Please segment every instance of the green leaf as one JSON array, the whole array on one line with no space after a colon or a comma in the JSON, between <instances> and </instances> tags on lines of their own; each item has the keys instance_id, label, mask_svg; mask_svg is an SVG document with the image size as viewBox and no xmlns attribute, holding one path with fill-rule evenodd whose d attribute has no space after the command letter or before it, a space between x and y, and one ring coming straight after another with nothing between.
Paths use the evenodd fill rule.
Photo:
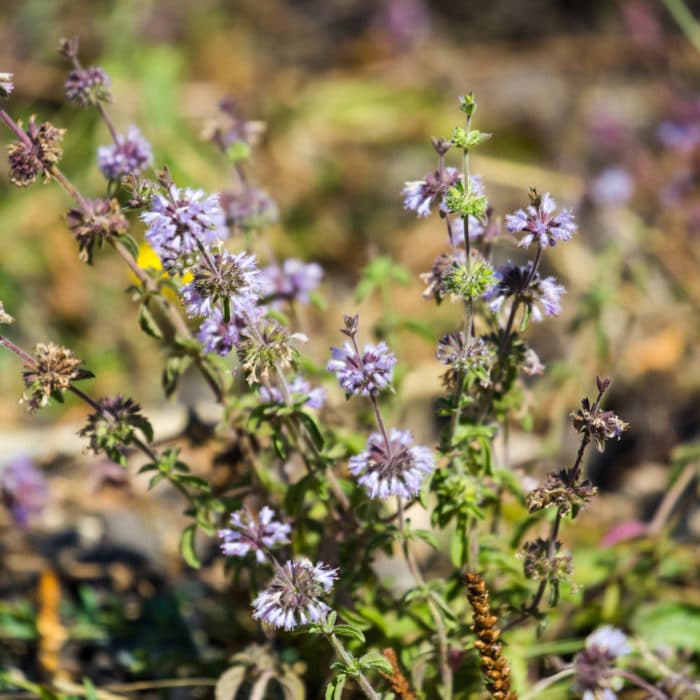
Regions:
<instances>
[{"instance_id":1,"label":"green leaf","mask_svg":"<svg viewBox=\"0 0 700 700\"><path fill-rule=\"evenodd\" d=\"M139 324L142 330L147 334L156 339L161 340L163 337L161 330L153 315L144 302L140 307L139 314Z\"/></svg>"},{"instance_id":2,"label":"green leaf","mask_svg":"<svg viewBox=\"0 0 700 700\"><path fill-rule=\"evenodd\" d=\"M409 530L406 534L407 538L417 539L422 541L428 544L436 550L439 550L439 545L436 537L431 531L423 529L417 529L415 530Z\"/></svg>"},{"instance_id":3,"label":"green leaf","mask_svg":"<svg viewBox=\"0 0 700 700\"><path fill-rule=\"evenodd\" d=\"M631 628L651 647L668 647L696 653L700 652L700 607L688 604L673 602L664 602L660 603L644 605L638 608L632 619Z\"/></svg>"},{"instance_id":4,"label":"green leaf","mask_svg":"<svg viewBox=\"0 0 700 700\"><path fill-rule=\"evenodd\" d=\"M194 544L196 531L196 524L191 524L184 529L180 541L180 552L185 562L191 567L195 569L198 569L202 566L195 552Z\"/></svg>"},{"instance_id":5,"label":"green leaf","mask_svg":"<svg viewBox=\"0 0 700 700\"><path fill-rule=\"evenodd\" d=\"M374 669L381 671L387 674L392 674L393 669L389 661L381 654L377 652L369 652L358 659L359 663L362 667Z\"/></svg>"},{"instance_id":6,"label":"green leaf","mask_svg":"<svg viewBox=\"0 0 700 700\"><path fill-rule=\"evenodd\" d=\"M280 459L285 460L287 459L287 447L286 442L283 435L277 431L272 434L272 445Z\"/></svg>"},{"instance_id":7,"label":"green leaf","mask_svg":"<svg viewBox=\"0 0 700 700\"><path fill-rule=\"evenodd\" d=\"M119 242L125 247L135 260L137 259L139 254L139 250L138 245L134 238L128 234L124 234L116 237Z\"/></svg>"},{"instance_id":8,"label":"green leaf","mask_svg":"<svg viewBox=\"0 0 700 700\"><path fill-rule=\"evenodd\" d=\"M321 450L323 447L324 439L315 417L306 411L298 411L296 414L302 422L308 431L317 449Z\"/></svg>"},{"instance_id":9,"label":"green leaf","mask_svg":"<svg viewBox=\"0 0 700 700\"><path fill-rule=\"evenodd\" d=\"M86 691L85 697L89 700L97 700L97 695L95 687L93 683L88 679L86 677L83 681L83 685Z\"/></svg>"},{"instance_id":10,"label":"green leaf","mask_svg":"<svg viewBox=\"0 0 700 700\"><path fill-rule=\"evenodd\" d=\"M343 690L348 678L347 674L343 673L339 673L331 679L326 687L325 694L325 700L342 700Z\"/></svg>"},{"instance_id":11,"label":"green leaf","mask_svg":"<svg viewBox=\"0 0 700 700\"><path fill-rule=\"evenodd\" d=\"M353 639L361 643L365 643L366 640L364 635L361 630L352 625L346 624L339 624L334 626L334 632L339 636Z\"/></svg>"}]
</instances>

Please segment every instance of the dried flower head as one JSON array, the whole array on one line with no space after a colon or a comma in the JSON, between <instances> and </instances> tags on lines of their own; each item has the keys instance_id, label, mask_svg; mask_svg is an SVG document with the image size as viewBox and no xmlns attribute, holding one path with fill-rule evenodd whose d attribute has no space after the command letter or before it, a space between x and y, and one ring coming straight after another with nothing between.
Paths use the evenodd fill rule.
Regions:
<instances>
[{"instance_id":1,"label":"dried flower head","mask_svg":"<svg viewBox=\"0 0 700 700\"><path fill-rule=\"evenodd\" d=\"M413 437L409 430L392 429L388 437L388 445L381 433L370 434L365 451L349 459L349 469L351 473L366 490L371 498L383 499L393 495L408 499L417 495L426 476L434 471L435 465L432 451L427 447L413 445Z\"/></svg>"},{"instance_id":2,"label":"dried flower head","mask_svg":"<svg viewBox=\"0 0 700 700\"><path fill-rule=\"evenodd\" d=\"M489 692L494 700L517 700L517 693L511 689L510 668L502 651L497 617L491 613L488 591L483 577L477 573L470 572L466 574L467 597L474 611L472 628L476 636L474 644L481 658L482 671Z\"/></svg>"},{"instance_id":3,"label":"dried flower head","mask_svg":"<svg viewBox=\"0 0 700 700\"><path fill-rule=\"evenodd\" d=\"M337 577L337 570L330 569L322 563L314 564L306 558L287 562L278 568L270 584L253 602L253 617L272 627L290 630L302 625L323 621L332 609L319 598L330 592Z\"/></svg>"},{"instance_id":4,"label":"dried flower head","mask_svg":"<svg viewBox=\"0 0 700 700\"><path fill-rule=\"evenodd\" d=\"M530 513L553 506L561 510L563 516L572 513L577 514L580 509L586 508L597 493L597 489L590 481L578 479L576 474L568 470L563 470L557 473L551 473L546 476L543 486L532 490L527 496L527 503Z\"/></svg>"},{"instance_id":5,"label":"dried flower head","mask_svg":"<svg viewBox=\"0 0 700 700\"><path fill-rule=\"evenodd\" d=\"M116 396L103 398L99 403L102 409L91 414L88 418L86 426L79 431L79 436L89 439L89 449L96 454L103 452L113 461L122 465L126 464L126 448L131 444L135 430L141 431L149 443L153 438L153 432L150 422L141 412L141 407L131 399L116 394Z\"/></svg>"},{"instance_id":6,"label":"dried flower head","mask_svg":"<svg viewBox=\"0 0 700 700\"><path fill-rule=\"evenodd\" d=\"M295 363L297 352L291 344L293 340L306 340L299 334L292 334L274 319L266 320L255 332L247 332L245 338L239 346L239 357L249 383L266 383L273 371L285 369Z\"/></svg>"},{"instance_id":7,"label":"dried flower head","mask_svg":"<svg viewBox=\"0 0 700 700\"><path fill-rule=\"evenodd\" d=\"M13 74L8 72L0 72L0 99L7 98L13 92L14 88L13 78L14 78Z\"/></svg>"},{"instance_id":8,"label":"dried flower head","mask_svg":"<svg viewBox=\"0 0 700 700\"><path fill-rule=\"evenodd\" d=\"M25 364L23 378L26 389L19 403L26 404L29 411L33 412L47 405L50 396L55 393L61 393L68 389L72 381L93 377L92 373L79 367L81 362L71 351L64 347L50 344L36 344L33 364Z\"/></svg>"},{"instance_id":9,"label":"dried flower head","mask_svg":"<svg viewBox=\"0 0 700 700\"><path fill-rule=\"evenodd\" d=\"M142 135L138 128L132 125L129 128L126 136L122 135L117 136L117 143L98 147L98 164L105 177L110 180L116 180L128 174L137 175L152 164L153 160L152 148Z\"/></svg>"},{"instance_id":10,"label":"dried flower head","mask_svg":"<svg viewBox=\"0 0 700 700\"><path fill-rule=\"evenodd\" d=\"M576 684L579 690L583 691L583 699L588 700L614 700L617 696L612 689L615 684L615 674L614 661L619 657L630 653L630 648L626 637L621 631L609 626L603 626L587 637L585 649L574 658L574 666L576 673Z\"/></svg>"},{"instance_id":11,"label":"dried flower head","mask_svg":"<svg viewBox=\"0 0 700 700\"><path fill-rule=\"evenodd\" d=\"M0 300L0 324L11 324L16 320L12 316L7 313L6 312L3 304Z\"/></svg>"},{"instance_id":12,"label":"dried flower head","mask_svg":"<svg viewBox=\"0 0 700 700\"><path fill-rule=\"evenodd\" d=\"M620 439L623 432L629 428L629 424L624 421L612 411L601 411L597 403L592 406L588 398L583 398L582 403L582 408L572 415L573 427L578 433L588 435L595 443L597 450L602 453L605 448L605 441L611 439Z\"/></svg>"},{"instance_id":13,"label":"dried flower head","mask_svg":"<svg viewBox=\"0 0 700 700\"><path fill-rule=\"evenodd\" d=\"M140 217L147 225L146 239L160 257L165 268L171 271L181 272L199 257L200 246L228 238L229 232L225 225L217 194L206 196L202 190L182 189L172 184L168 187L166 195L157 194L152 198L149 211L143 212Z\"/></svg>"},{"instance_id":14,"label":"dried flower head","mask_svg":"<svg viewBox=\"0 0 700 700\"><path fill-rule=\"evenodd\" d=\"M43 474L29 457L20 456L4 466L0 472L0 493L4 504L9 510L15 523L21 527L26 527L31 517L40 513L46 504L48 497L48 485Z\"/></svg>"},{"instance_id":15,"label":"dried flower head","mask_svg":"<svg viewBox=\"0 0 700 700\"><path fill-rule=\"evenodd\" d=\"M561 542L555 542L551 554L548 540L539 538L534 541L526 542L520 555L524 560L524 573L527 578L537 581L546 581L553 583L567 580L573 572L572 554L566 550L560 553Z\"/></svg>"},{"instance_id":16,"label":"dried flower head","mask_svg":"<svg viewBox=\"0 0 700 700\"><path fill-rule=\"evenodd\" d=\"M525 210L521 209L505 218L507 232L513 233L525 233L526 235L520 240L519 245L527 248L533 241L543 248L554 246L559 242L568 241L577 229L572 212L565 208L555 215L556 203L553 197L548 193L540 195L533 189L529 193L531 204Z\"/></svg>"},{"instance_id":17,"label":"dried flower head","mask_svg":"<svg viewBox=\"0 0 700 700\"><path fill-rule=\"evenodd\" d=\"M221 529L218 534L221 541L221 550L226 556L244 557L251 551L255 552L255 556L258 563L262 563L266 560L267 552L275 548L288 543L291 529L289 524L274 520L274 511L267 506L263 506L256 518L245 508L231 514L230 521L233 529Z\"/></svg>"},{"instance_id":18,"label":"dried flower head","mask_svg":"<svg viewBox=\"0 0 700 700\"><path fill-rule=\"evenodd\" d=\"M525 266L518 266L509 262L495 272L496 283L483 294L483 299L488 302L490 310L495 313L499 312L503 307L506 300L512 297L528 309L534 321L541 321L546 316L558 316L561 310L560 301L561 295L565 292L565 288L557 283L554 277L541 278L538 272L533 272L532 262Z\"/></svg>"},{"instance_id":19,"label":"dried flower head","mask_svg":"<svg viewBox=\"0 0 700 700\"><path fill-rule=\"evenodd\" d=\"M262 269L262 289L261 294L264 298L269 299L278 304L282 301L295 302L305 304L309 302L311 293L319 286L323 277L323 269L318 263L305 263L299 259L288 258L281 265L272 265Z\"/></svg>"},{"instance_id":20,"label":"dried flower head","mask_svg":"<svg viewBox=\"0 0 700 700\"><path fill-rule=\"evenodd\" d=\"M279 211L277 205L270 195L263 190L250 185L239 192L221 192L221 205L227 225L244 233L259 231L264 228L275 223L279 217Z\"/></svg>"},{"instance_id":21,"label":"dried flower head","mask_svg":"<svg viewBox=\"0 0 700 700\"><path fill-rule=\"evenodd\" d=\"M347 341L342 348L331 347L332 357L327 366L328 371L335 372L340 385L345 391L348 398L353 395L375 395L390 385L393 377L393 369L397 361L394 354L385 343L381 342L375 346L369 344L365 345L361 358L351 343Z\"/></svg>"},{"instance_id":22,"label":"dried flower head","mask_svg":"<svg viewBox=\"0 0 700 700\"><path fill-rule=\"evenodd\" d=\"M45 183L51 180L51 169L61 158L63 153L60 145L65 134L65 129L58 129L46 121L37 126L34 115L31 115L26 132L28 143L23 140L8 145L8 155L10 166L10 180L16 185L21 187L32 184L39 174L43 175Z\"/></svg>"},{"instance_id":23,"label":"dried flower head","mask_svg":"<svg viewBox=\"0 0 700 700\"><path fill-rule=\"evenodd\" d=\"M110 91L111 80L104 70L98 67L73 68L65 83L66 98L82 107L94 106L101 102L111 102L112 98Z\"/></svg>"},{"instance_id":24,"label":"dried flower head","mask_svg":"<svg viewBox=\"0 0 700 700\"><path fill-rule=\"evenodd\" d=\"M404 208L415 212L420 217L425 217L430 214L432 206L436 204L441 206L444 197L450 187L460 180L461 174L456 168L448 167L441 172L436 171L425 176L423 180L406 182L402 190L404 201Z\"/></svg>"},{"instance_id":25,"label":"dried flower head","mask_svg":"<svg viewBox=\"0 0 700 700\"><path fill-rule=\"evenodd\" d=\"M231 313L246 315L249 309L255 305L260 294L260 271L256 264L255 257L244 252L233 254L223 249L199 258L192 270L193 281L182 288L181 292L188 314L192 316L210 316L218 305L228 305Z\"/></svg>"},{"instance_id":26,"label":"dried flower head","mask_svg":"<svg viewBox=\"0 0 700 700\"><path fill-rule=\"evenodd\" d=\"M104 241L112 237L125 234L128 230L129 224L116 199L98 199L94 200L86 200L82 207L70 209L67 214L67 223L79 246L79 253L80 259L87 263L92 264L93 247L96 243L100 248Z\"/></svg>"}]
</instances>

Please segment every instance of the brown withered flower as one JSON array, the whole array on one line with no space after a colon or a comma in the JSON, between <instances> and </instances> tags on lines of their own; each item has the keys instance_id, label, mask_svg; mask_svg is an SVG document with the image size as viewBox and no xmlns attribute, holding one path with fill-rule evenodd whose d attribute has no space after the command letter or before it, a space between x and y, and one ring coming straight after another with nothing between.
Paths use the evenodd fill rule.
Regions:
<instances>
[{"instance_id":1,"label":"brown withered flower","mask_svg":"<svg viewBox=\"0 0 700 700\"><path fill-rule=\"evenodd\" d=\"M567 580L573 571L572 556L566 549L560 553L561 542L557 541L553 546L553 551L550 556L549 541L541 538L534 541L526 542L520 555L524 560L524 573L527 578L537 581L557 582Z\"/></svg>"},{"instance_id":2,"label":"brown withered flower","mask_svg":"<svg viewBox=\"0 0 700 700\"><path fill-rule=\"evenodd\" d=\"M26 404L28 411L33 412L47 405L52 394L61 394L70 387L72 381L76 381L94 376L90 371L80 368L81 360L74 355L69 349L52 343L44 344L40 343L35 347L33 364L26 363L23 378L26 389L20 400L20 404Z\"/></svg>"},{"instance_id":3,"label":"brown withered flower","mask_svg":"<svg viewBox=\"0 0 700 700\"><path fill-rule=\"evenodd\" d=\"M572 414L573 427L579 434L587 434L595 443L597 450L602 453L605 448L605 441L611 439L620 439L622 433L629 428L629 424L624 421L612 411L600 411L596 402L592 407L588 398L584 398L581 403L581 407L576 413Z\"/></svg>"},{"instance_id":4,"label":"brown withered flower","mask_svg":"<svg viewBox=\"0 0 700 700\"><path fill-rule=\"evenodd\" d=\"M29 142L19 141L8 145L8 154L10 166L10 180L16 185L21 187L30 185L34 182L39 174L43 175L45 183L51 180L50 169L62 158L62 149L60 145L65 133L65 129L59 129L47 122L36 125L35 115L31 115L26 132Z\"/></svg>"},{"instance_id":5,"label":"brown withered flower","mask_svg":"<svg viewBox=\"0 0 700 700\"><path fill-rule=\"evenodd\" d=\"M129 224L116 199L97 199L86 201L82 207L70 209L66 216L68 226L78 243L80 259L88 264L92 264L93 249L95 244L101 247L106 239L124 234L128 231Z\"/></svg>"},{"instance_id":6,"label":"brown withered flower","mask_svg":"<svg viewBox=\"0 0 700 700\"><path fill-rule=\"evenodd\" d=\"M563 470L557 473L550 473L546 476L543 486L535 489L527 495L527 502L528 508L531 513L541 510L551 506L555 506L560 509L563 515L567 515L572 512L576 514L582 508L587 507L592 499L597 493L597 488L588 480L579 481L575 472L568 470Z\"/></svg>"},{"instance_id":7,"label":"brown withered flower","mask_svg":"<svg viewBox=\"0 0 700 700\"><path fill-rule=\"evenodd\" d=\"M491 613L488 590L481 574L469 572L466 577L467 597L474 611L472 628L477 638L474 643L481 659L482 670L489 693L494 700L517 700L517 694L511 687L510 667L502 653L502 645L500 641L500 631L497 625L497 618Z\"/></svg>"}]
</instances>

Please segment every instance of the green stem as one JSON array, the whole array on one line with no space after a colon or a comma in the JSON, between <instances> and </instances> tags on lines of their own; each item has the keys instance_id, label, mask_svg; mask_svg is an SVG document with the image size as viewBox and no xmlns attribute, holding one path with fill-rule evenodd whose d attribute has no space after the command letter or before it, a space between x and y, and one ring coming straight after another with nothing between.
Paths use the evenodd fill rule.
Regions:
<instances>
[{"instance_id":1,"label":"green stem","mask_svg":"<svg viewBox=\"0 0 700 700\"><path fill-rule=\"evenodd\" d=\"M335 634L331 633L326 637L338 656L348 669L352 669L355 663L354 657L347 651L342 643ZM354 677L366 697L372 700L380 700L379 696L374 689L366 677L361 671L357 670Z\"/></svg>"},{"instance_id":2,"label":"green stem","mask_svg":"<svg viewBox=\"0 0 700 700\"><path fill-rule=\"evenodd\" d=\"M695 18L682 0L662 0L663 4L679 26L688 39L699 52L700 50L700 23Z\"/></svg>"}]
</instances>

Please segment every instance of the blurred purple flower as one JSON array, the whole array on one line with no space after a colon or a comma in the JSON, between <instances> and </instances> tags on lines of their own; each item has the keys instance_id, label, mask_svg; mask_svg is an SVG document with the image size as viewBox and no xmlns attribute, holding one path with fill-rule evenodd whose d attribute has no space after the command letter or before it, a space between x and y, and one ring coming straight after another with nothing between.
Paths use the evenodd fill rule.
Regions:
<instances>
[{"instance_id":1,"label":"blurred purple flower","mask_svg":"<svg viewBox=\"0 0 700 700\"><path fill-rule=\"evenodd\" d=\"M0 473L0 489L3 502L10 512L15 522L21 527L26 527L31 517L40 513L45 506L48 499L48 485L44 476L29 457L23 456L16 458L4 467Z\"/></svg>"},{"instance_id":2,"label":"blurred purple flower","mask_svg":"<svg viewBox=\"0 0 700 700\"><path fill-rule=\"evenodd\" d=\"M210 316L203 321L197 334L197 339L204 344L204 351L208 353L214 353L224 356L229 354L234 346L238 346L241 341L241 334L248 324L248 317L234 314L228 322L224 321L223 313L219 308L215 308ZM251 314L254 314L257 307L251 307Z\"/></svg>"},{"instance_id":3,"label":"blurred purple flower","mask_svg":"<svg viewBox=\"0 0 700 700\"><path fill-rule=\"evenodd\" d=\"M347 341L342 348L331 347L332 357L327 366L328 371L335 372L340 385L345 390L348 397L352 395L375 395L384 388L390 385L393 377L393 369L397 361L394 354L385 343L381 341L376 347L369 344L365 345L361 359L357 354L352 344Z\"/></svg>"},{"instance_id":4,"label":"blurred purple flower","mask_svg":"<svg viewBox=\"0 0 700 700\"><path fill-rule=\"evenodd\" d=\"M415 212L420 217L425 217L429 215L433 205L442 203L442 199L445 194L461 177L461 173L454 167L445 167L442 174L438 171L426 175L424 180L406 182L402 190L404 198L404 208Z\"/></svg>"},{"instance_id":5,"label":"blurred purple flower","mask_svg":"<svg viewBox=\"0 0 700 700\"><path fill-rule=\"evenodd\" d=\"M610 626L605 626L598 629L587 637L585 649L574 658L574 666L576 673L576 685L578 689L583 691L583 700L614 700L618 697L611 687L614 683L615 669L613 665L616 658L627 654L631 651L626 637L621 631Z\"/></svg>"},{"instance_id":6,"label":"blurred purple flower","mask_svg":"<svg viewBox=\"0 0 700 700\"><path fill-rule=\"evenodd\" d=\"M244 508L231 514L230 519L233 529L221 529L218 534L221 541L221 548L223 553L228 556L244 557L251 551L255 552L255 556L258 563L263 563L266 559L266 551L289 543L290 525L274 520L274 511L265 505L260 511L257 518L253 517L248 510Z\"/></svg>"},{"instance_id":7,"label":"blurred purple flower","mask_svg":"<svg viewBox=\"0 0 700 700\"><path fill-rule=\"evenodd\" d=\"M290 395L302 395L306 397L303 405L310 408L319 409L323 407L326 397L326 391L321 387L312 388L311 385L305 378L298 376L289 383L289 391ZM260 395L263 400L270 403L284 404L284 398L280 389L274 386L266 387L261 384L260 391Z\"/></svg>"},{"instance_id":8,"label":"blurred purple flower","mask_svg":"<svg viewBox=\"0 0 700 700\"><path fill-rule=\"evenodd\" d=\"M67 99L83 107L94 105L102 101L111 102L110 88L111 82L109 76L100 67L89 67L87 68L75 68L69 74L65 84L65 90Z\"/></svg>"},{"instance_id":9,"label":"blurred purple flower","mask_svg":"<svg viewBox=\"0 0 700 700\"><path fill-rule=\"evenodd\" d=\"M556 203L548 192L540 196L533 190L530 195L532 203L525 210L521 209L512 214L505 217L506 229L511 233L526 233L518 244L523 247L528 247L533 241L543 247L555 246L557 242L568 241L577 229L573 215L570 210L564 209L555 215Z\"/></svg>"},{"instance_id":10,"label":"blurred purple flower","mask_svg":"<svg viewBox=\"0 0 700 700\"><path fill-rule=\"evenodd\" d=\"M305 304L309 302L311 292L319 286L323 277L323 269L318 263L306 263L293 257L284 261L282 266L272 265L262 269L262 288L261 297L275 297L273 303L283 300Z\"/></svg>"},{"instance_id":11,"label":"blurred purple flower","mask_svg":"<svg viewBox=\"0 0 700 700\"><path fill-rule=\"evenodd\" d=\"M226 224L243 232L256 231L276 222L279 217L278 207L269 194L258 188L251 186L247 186L240 192L221 192L221 205L225 215Z\"/></svg>"},{"instance_id":12,"label":"blurred purple flower","mask_svg":"<svg viewBox=\"0 0 700 700\"><path fill-rule=\"evenodd\" d=\"M589 193L592 200L598 207L608 207L621 206L627 203L634 193L635 185L632 175L624 167L611 167L604 170L594 178L589 187Z\"/></svg>"},{"instance_id":13,"label":"blurred purple flower","mask_svg":"<svg viewBox=\"0 0 700 700\"><path fill-rule=\"evenodd\" d=\"M433 455L428 447L413 445L412 433L408 430L392 429L388 437L389 441L387 445L381 432L371 434L367 443L367 450L349 459L349 470L366 490L371 498L383 499L393 495L405 498L410 498L417 495L426 476L434 470L435 465Z\"/></svg>"},{"instance_id":14,"label":"blurred purple flower","mask_svg":"<svg viewBox=\"0 0 700 700\"><path fill-rule=\"evenodd\" d=\"M323 621L331 609L320 597L330 592L337 577L337 570L328 568L324 563L314 564L306 558L287 562L278 568L269 586L257 596L253 603L253 617L272 627L290 630L302 625Z\"/></svg>"},{"instance_id":15,"label":"blurred purple flower","mask_svg":"<svg viewBox=\"0 0 700 700\"><path fill-rule=\"evenodd\" d=\"M117 136L117 143L98 147L98 164L105 177L110 180L118 180L121 176L129 174L137 175L153 163L153 153L150 145L141 134L138 128L132 125L129 128L126 136Z\"/></svg>"},{"instance_id":16,"label":"blurred purple flower","mask_svg":"<svg viewBox=\"0 0 700 700\"><path fill-rule=\"evenodd\" d=\"M13 78L14 77L12 73L4 72L0 72L0 99L9 97L9 95L13 92L14 88Z\"/></svg>"}]
</instances>

